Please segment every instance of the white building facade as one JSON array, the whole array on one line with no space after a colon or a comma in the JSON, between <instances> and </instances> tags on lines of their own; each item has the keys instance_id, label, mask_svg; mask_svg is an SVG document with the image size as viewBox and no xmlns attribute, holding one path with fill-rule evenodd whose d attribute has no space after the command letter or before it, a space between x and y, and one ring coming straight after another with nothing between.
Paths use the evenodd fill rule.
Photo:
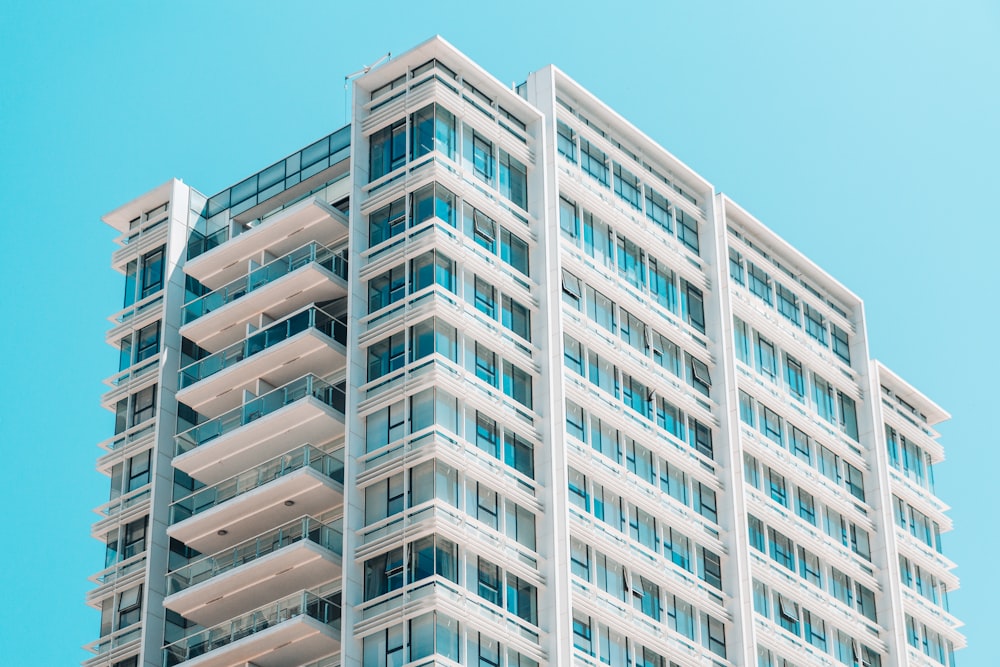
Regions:
<instances>
[{"instance_id":1,"label":"white building facade","mask_svg":"<svg viewBox=\"0 0 1000 667\"><path fill-rule=\"evenodd\" d=\"M537 71L513 91L438 37L356 80L351 124L210 198L174 179L104 217L121 235L111 264L126 276L125 302L106 338L122 355L103 402L117 417L97 467L111 478L111 496L92 532L108 549L88 602L102 614L88 667L214 666L599 665L658 667L697 665L949 665L964 641L946 598L958 584L940 543L951 522L933 489L933 465L944 459L933 426L949 416L869 355L862 301L699 176L553 66Z\"/></svg>"}]
</instances>

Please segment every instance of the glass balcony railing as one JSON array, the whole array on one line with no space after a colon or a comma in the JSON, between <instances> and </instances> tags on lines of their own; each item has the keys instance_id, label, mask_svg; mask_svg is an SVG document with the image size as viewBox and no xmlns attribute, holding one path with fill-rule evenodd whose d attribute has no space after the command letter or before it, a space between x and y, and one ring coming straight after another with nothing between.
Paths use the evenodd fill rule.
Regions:
<instances>
[{"instance_id":1,"label":"glass balcony railing","mask_svg":"<svg viewBox=\"0 0 1000 667\"><path fill-rule=\"evenodd\" d=\"M185 367L179 373L179 385L182 389L236 364L253 355L263 351L308 329L314 329L346 346L347 330L346 322L333 316L317 307L309 307L273 324L241 341L208 356Z\"/></svg>"},{"instance_id":2,"label":"glass balcony railing","mask_svg":"<svg viewBox=\"0 0 1000 667\"><path fill-rule=\"evenodd\" d=\"M197 559L187 565L167 574L167 594L176 593L225 573L295 543L305 540L319 545L337 554L342 555L343 534L341 529L342 521L338 520L332 525L325 524L312 517L306 516L276 528L219 553Z\"/></svg>"},{"instance_id":3,"label":"glass balcony railing","mask_svg":"<svg viewBox=\"0 0 1000 667\"><path fill-rule=\"evenodd\" d=\"M345 391L342 384L335 386L310 374L260 396L215 418L186 430L176 436L176 454L180 455L293 403L311 396L340 413L345 410Z\"/></svg>"},{"instance_id":4,"label":"glass balcony railing","mask_svg":"<svg viewBox=\"0 0 1000 667\"><path fill-rule=\"evenodd\" d=\"M183 308L183 323L186 324L286 275L308 264L315 263L347 281L348 260L336 252L316 242L311 242L287 254L251 271L243 277L189 302Z\"/></svg>"},{"instance_id":5,"label":"glass balcony railing","mask_svg":"<svg viewBox=\"0 0 1000 667\"><path fill-rule=\"evenodd\" d=\"M343 483L344 465L342 460L325 453L311 445L304 445L242 473L219 483L199 490L172 503L170 507L170 522L173 524L210 509L270 482L304 468L310 468L338 482ZM343 450L338 450L342 457Z\"/></svg>"},{"instance_id":6,"label":"glass balcony railing","mask_svg":"<svg viewBox=\"0 0 1000 667\"><path fill-rule=\"evenodd\" d=\"M340 596L323 597L308 591L302 591L226 622L188 636L163 648L163 667L173 667L189 660L229 645L263 630L301 616L308 616L332 628L339 634L341 614Z\"/></svg>"}]
</instances>

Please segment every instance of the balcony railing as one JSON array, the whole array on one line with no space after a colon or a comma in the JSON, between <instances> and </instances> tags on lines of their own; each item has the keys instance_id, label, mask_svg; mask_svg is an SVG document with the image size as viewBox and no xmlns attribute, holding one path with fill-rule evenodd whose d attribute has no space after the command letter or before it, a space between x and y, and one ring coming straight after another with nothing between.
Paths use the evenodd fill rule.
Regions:
<instances>
[{"instance_id":1,"label":"balcony railing","mask_svg":"<svg viewBox=\"0 0 1000 667\"><path fill-rule=\"evenodd\" d=\"M340 413L345 410L345 392L342 386L335 386L313 375L307 375L271 391L217 417L187 430L176 436L176 454L180 455L293 403L311 396Z\"/></svg>"},{"instance_id":2,"label":"balcony railing","mask_svg":"<svg viewBox=\"0 0 1000 667\"><path fill-rule=\"evenodd\" d=\"M342 344L346 344L347 326L345 321L337 318L317 307L310 307L277 322L241 341L208 356L185 367L179 373L179 385L182 389L236 364L253 355L263 351L308 329L312 328Z\"/></svg>"},{"instance_id":3,"label":"balcony railing","mask_svg":"<svg viewBox=\"0 0 1000 667\"><path fill-rule=\"evenodd\" d=\"M310 617L340 632L341 608L339 600L323 597L308 591L302 591L221 624L191 635L164 647L163 652L163 667L172 667L215 650L219 649L271 627L301 616Z\"/></svg>"},{"instance_id":4,"label":"balcony railing","mask_svg":"<svg viewBox=\"0 0 1000 667\"><path fill-rule=\"evenodd\" d=\"M295 543L306 540L314 543L342 556L343 534L341 530L342 521L339 520L332 525L321 523L317 519L306 516L273 529L235 546L218 553L198 559L168 574L166 578L168 594L176 593L225 573Z\"/></svg>"},{"instance_id":5,"label":"balcony railing","mask_svg":"<svg viewBox=\"0 0 1000 667\"><path fill-rule=\"evenodd\" d=\"M195 299L186 304L183 311L183 323L186 324L286 275L311 263L315 263L347 281L348 263L347 259L334 251L316 242L312 242L251 271L242 277L209 293Z\"/></svg>"},{"instance_id":6,"label":"balcony railing","mask_svg":"<svg viewBox=\"0 0 1000 667\"><path fill-rule=\"evenodd\" d=\"M214 485L199 490L190 495L176 501L170 507L170 520L173 524L210 509L270 482L304 468L311 468L330 478L343 483L344 462L335 458L310 445L304 445L254 468Z\"/></svg>"}]
</instances>

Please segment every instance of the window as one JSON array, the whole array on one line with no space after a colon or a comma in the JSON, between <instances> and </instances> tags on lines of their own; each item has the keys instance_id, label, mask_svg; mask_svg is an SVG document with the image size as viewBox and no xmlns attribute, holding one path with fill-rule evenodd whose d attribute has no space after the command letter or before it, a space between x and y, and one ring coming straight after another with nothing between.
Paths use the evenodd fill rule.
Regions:
<instances>
[{"instance_id":1,"label":"window","mask_svg":"<svg viewBox=\"0 0 1000 667\"><path fill-rule=\"evenodd\" d=\"M791 540L779 532L772 528L768 528L768 532L769 550L771 558L786 568L794 572L795 570L795 558Z\"/></svg>"},{"instance_id":2,"label":"window","mask_svg":"<svg viewBox=\"0 0 1000 667\"><path fill-rule=\"evenodd\" d=\"M815 527L817 524L817 520L814 497L808 492L801 487L797 487L797 512L800 517Z\"/></svg>"},{"instance_id":3,"label":"window","mask_svg":"<svg viewBox=\"0 0 1000 667\"><path fill-rule=\"evenodd\" d=\"M702 547L699 547L700 557L700 563L699 574L700 578L710 585L720 590L722 589L722 583L721 560L719 556L713 552Z\"/></svg>"},{"instance_id":4,"label":"window","mask_svg":"<svg viewBox=\"0 0 1000 667\"><path fill-rule=\"evenodd\" d=\"M695 635L695 622L694 609L693 605L674 595L669 596L668 615L668 626L673 630L688 638L693 640Z\"/></svg>"},{"instance_id":5,"label":"window","mask_svg":"<svg viewBox=\"0 0 1000 667\"><path fill-rule=\"evenodd\" d=\"M849 607L853 607L853 599L852 582L848 576L834 567L831 567L830 576L830 591L834 598Z\"/></svg>"},{"instance_id":6,"label":"window","mask_svg":"<svg viewBox=\"0 0 1000 667\"><path fill-rule=\"evenodd\" d=\"M731 279L736 283L740 285L745 285L745 280L742 254L731 248L729 250L729 271Z\"/></svg>"},{"instance_id":7,"label":"window","mask_svg":"<svg viewBox=\"0 0 1000 667\"><path fill-rule=\"evenodd\" d=\"M691 557L690 539L670 526L665 526L663 533L663 549L664 555L670 559L672 563L687 571L693 571Z\"/></svg>"},{"instance_id":8,"label":"window","mask_svg":"<svg viewBox=\"0 0 1000 667\"><path fill-rule=\"evenodd\" d=\"M534 480L533 451L533 445L529 441L518 435L506 429L504 435L504 455L503 459L506 464L515 470L529 478Z\"/></svg>"},{"instance_id":9,"label":"window","mask_svg":"<svg viewBox=\"0 0 1000 667\"><path fill-rule=\"evenodd\" d=\"M744 363L749 365L751 363L750 352L750 330L745 322L738 318L734 317L734 341L737 358Z\"/></svg>"},{"instance_id":10,"label":"window","mask_svg":"<svg viewBox=\"0 0 1000 667\"><path fill-rule=\"evenodd\" d=\"M762 583L754 579L752 583L753 605L754 611L766 618L770 618L769 609L769 603L767 587Z\"/></svg>"},{"instance_id":11,"label":"window","mask_svg":"<svg viewBox=\"0 0 1000 667\"><path fill-rule=\"evenodd\" d=\"M416 361L432 354L438 354L451 361L457 361L457 330L437 317L431 317L410 327L410 361Z\"/></svg>"},{"instance_id":12,"label":"window","mask_svg":"<svg viewBox=\"0 0 1000 667\"><path fill-rule=\"evenodd\" d=\"M537 625L537 590L535 586L508 572L506 576L506 594L507 610L527 622Z\"/></svg>"},{"instance_id":13,"label":"window","mask_svg":"<svg viewBox=\"0 0 1000 667\"><path fill-rule=\"evenodd\" d=\"M575 132L566 124L561 121L557 121L557 149L559 153L571 162L576 162L576 153Z\"/></svg>"},{"instance_id":14,"label":"window","mask_svg":"<svg viewBox=\"0 0 1000 667\"><path fill-rule=\"evenodd\" d=\"M809 583L817 587L822 589L820 561L819 557L800 546L798 547L799 565L799 573L802 578Z\"/></svg>"},{"instance_id":15,"label":"window","mask_svg":"<svg viewBox=\"0 0 1000 667\"><path fill-rule=\"evenodd\" d=\"M785 358L786 364L786 378L788 385L788 390L793 397L801 402L805 402L805 398L806 394L805 389L804 373L801 364L795 359L787 354Z\"/></svg>"},{"instance_id":16,"label":"window","mask_svg":"<svg viewBox=\"0 0 1000 667\"><path fill-rule=\"evenodd\" d=\"M858 611L864 616L870 620L877 622L876 604L874 592L861 584L856 582L856 598Z\"/></svg>"},{"instance_id":17,"label":"window","mask_svg":"<svg viewBox=\"0 0 1000 667\"><path fill-rule=\"evenodd\" d=\"M794 635L799 636L800 632L799 606L790 599L775 592L775 597L776 619L781 627Z\"/></svg>"},{"instance_id":18,"label":"window","mask_svg":"<svg viewBox=\"0 0 1000 667\"><path fill-rule=\"evenodd\" d=\"M821 377L813 372L813 396L817 412L822 418L831 423L835 422L836 416L834 408L834 398L833 389L831 385Z\"/></svg>"},{"instance_id":19,"label":"window","mask_svg":"<svg viewBox=\"0 0 1000 667\"><path fill-rule=\"evenodd\" d=\"M501 259L513 268L525 276L529 276L529 257L528 244L516 235L510 232L505 228L501 226L500 235L500 255Z\"/></svg>"},{"instance_id":20,"label":"window","mask_svg":"<svg viewBox=\"0 0 1000 667\"><path fill-rule=\"evenodd\" d=\"M772 469L768 468L768 479L770 496L773 501L784 507L788 507L788 500L786 484L784 477Z\"/></svg>"},{"instance_id":21,"label":"window","mask_svg":"<svg viewBox=\"0 0 1000 667\"><path fill-rule=\"evenodd\" d=\"M704 362L690 355L688 356L689 366L690 381L691 386L706 397L710 395L711 379L708 367Z\"/></svg>"},{"instance_id":22,"label":"window","mask_svg":"<svg viewBox=\"0 0 1000 667\"><path fill-rule=\"evenodd\" d=\"M587 313L589 317L602 327L613 334L617 332L617 311L614 302L600 292L587 285L586 289L587 303Z\"/></svg>"},{"instance_id":23,"label":"window","mask_svg":"<svg viewBox=\"0 0 1000 667\"><path fill-rule=\"evenodd\" d=\"M837 397L840 426L841 430L854 440L859 441L858 427L855 401L841 392L837 390Z\"/></svg>"},{"instance_id":24,"label":"window","mask_svg":"<svg viewBox=\"0 0 1000 667\"><path fill-rule=\"evenodd\" d=\"M499 171L500 193L521 209L526 210L528 206L527 185L527 171L524 164L501 149L499 153Z\"/></svg>"},{"instance_id":25,"label":"window","mask_svg":"<svg viewBox=\"0 0 1000 667\"><path fill-rule=\"evenodd\" d=\"M466 159L471 166L475 177L488 183L492 183L494 175L494 160L493 147L491 142L474 130L467 129L466 148Z\"/></svg>"},{"instance_id":26,"label":"window","mask_svg":"<svg viewBox=\"0 0 1000 667\"><path fill-rule=\"evenodd\" d=\"M778 300L778 312L782 315L796 326L800 326L800 313L798 300L795 294L779 283L775 283Z\"/></svg>"},{"instance_id":27,"label":"window","mask_svg":"<svg viewBox=\"0 0 1000 667\"><path fill-rule=\"evenodd\" d=\"M602 185L608 187L608 174L607 157L605 153L585 139L580 137L581 165L583 171L596 180Z\"/></svg>"},{"instance_id":28,"label":"window","mask_svg":"<svg viewBox=\"0 0 1000 667\"><path fill-rule=\"evenodd\" d=\"M405 401L399 402L370 414L366 419L366 451L370 452L380 448L403 437L405 429Z\"/></svg>"},{"instance_id":29,"label":"window","mask_svg":"<svg viewBox=\"0 0 1000 667\"><path fill-rule=\"evenodd\" d=\"M818 617L808 610L803 609L802 613L804 629L804 637L809 643L825 652L827 649L826 628L825 621Z\"/></svg>"},{"instance_id":30,"label":"window","mask_svg":"<svg viewBox=\"0 0 1000 667\"><path fill-rule=\"evenodd\" d=\"M415 541L409 545L410 557L409 571L410 575L409 582L415 582L436 575L457 583L457 564L458 549L455 543L437 535L431 535Z\"/></svg>"},{"instance_id":31,"label":"window","mask_svg":"<svg viewBox=\"0 0 1000 667\"><path fill-rule=\"evenodd\" d=\"M563 337L564 349L564 362L566 367L580 375L585 377L583 353L583 349L581 344L566 333Z\"/></svg>"},{"instance_id":32,"label":"window","mask_svg":"<svg viewBox=\"0 0 1000 667\"><path fill-rule=\"evenodd\" d=\"M455 195L442 186L436 183L431 183L418 189L411 194L411 203L410 226L416 226L429 220L436 218L454 227L456 223Z\"/></svg>"},{"instance_id":33,"label":"window","mask_svg":"<svg viewBox=\"0 0 1000 667\"><path fill-rule=\"evenodd\" d=\"M806 321L806 332L820 343L825 346L827 345L827 335L824 317L821 313L807 304L804 304L805 317Z\"/></svg>"},{"instance_id":34,"label":"window","mask_svg":"<svg viewBox=\"0 0 1000 667\"><path fill-rule=\"evenodd\" d=\"M392 124L372 134L370 138L370 155L369 182L375 181L404 164L406 160L406 136L405 119L400 119Z\"/></svg>"},{"instance_id":35,"label":"window","mask_svg":"<svg viewBox=\"0 0 1000 667\"><path fill-rule=\"evenodd\" d=\"M704 334L706 330L705 324L704 305L702 291L686 281L682 280L684 288L682 295L682 307L684 311L686 322L699 332Z\"/></svg>"},{"instance_id":36,"label":"window","mask_svg":"<svg viewBox=\"0 0 1000 667\"><path fill-rule=\"evenodd\" d=\"M792 452L796 457L808 464L812 465L810 442L809 437L803 432L793 425L791 431L790 443Z\"/></svg>"},{"instance_id":37,"label":"window","mask_svg":"<svg viewBox=\"0 0 1000 667\"><path fill-rule=\"evenodd\" d=\"M699 254L699 246L698 223L697 219L691 215L684 212L683 210L676 209L677 229L677 238L686 247L696 254Z\"/></svg>"},{"instance_id":38,"label":"window","mask_svg":"<svg viewBox=\"0 0 1000 667\"><path fill-rule=\"evenodd\" d=\"M571 306L576 310L581 310L582 296L583 293L580 279L563 269L562 278L562 285L563 301Z\"/></svg>"},{"instance_id":39,"label":"window","mask_svg":"<svg viewBox=\"0 0 1000 667\"><path fill-rule=\"evenodd\" d=\"M378 209L369 215L369 247L374 247L382 242L403 232L405 228L405 204L404 199L400 198Z\"/></svg>"},{"instance_id":40,"label":"window","mask_svg":"<svg viewBox=\"0 0 1000 667\"><path fill-rule=\"evenodd\" d=\"M573 645L575 649L579 650L588 655L593 655L593 650L591 626L591 621L589 617L585 616L581 617L576 613L574 613L572 626L573 632Z\"/></svg>"},{"instance_id":41,"label":"window","mask_svg":"<svg viewBox=\"0 0 1000 667\"><path fill-rule=\"evenodd\" d=\"M709 615L702 613L702 644L713 653L724 658L726 657L725 632L725 627L722 621L720 621Z\"/></svg>"},{"instance_id":42,"label":"window","mask_svg":"<svg viewBox=\"0 0 1000 667\"><path fill-rule=\"evenodd\" d=\"M522 370L510 362L505 360L503 363L503 393L528 408L532 409L532 378L530 374Z\"/></svg>"},{"instance_id":43,"label":"window","mask_svg":"<svg viewBox=\"0 0 1000 667\"><path fill-rule=\"evenodd\" d=\"M862 472L849 463L845 462L845 486L852 495L863 502L865 501L864 480Z\"/></svg>"},{"instance_id":44,"label":"window","mask_svg":"<svg viewBox=\"0 0 1000 667\"><path fill-rule=\"evenodd\" d=\"M579 237L579 217L578 217L575 204L564 197L560 196L559 205L559 212L560 228L563 235L574 240Z\"/></svg>"},{"instance_id":45,"label":"window","mask_svg":"<svg viewBox=\"0 0 1000 667\"><path fill-rule=\"evenodd\" d=\"M745 423L752 427L755 425L754 403L753 398L748 394L742 390L739 390L739 401L740 419Z\"/></svg>"},{"instance_id":46,"label":"window","mask_svg":"<svg viewBox=\"0 0 1000 667\"><path fill-rule=\"evenodd\" d=\"M752 515L748 515L748 526L749 542L752 547L765 554L765 541L763 524L760 520Z\"/></svg>"},{"instance_id":47,"label":"window","mask_svg":"<svg viewBox=\"0 0 1000 667\"><path fill-rule=\"evenodd\" d=\"M718 523L716 499L715 491L699 482L695 481L694 486L695 497L694 495L695 510L702 516L708 519L714 523Z\"/></svg>"},{"instance_id":48,"label":"window","mask_svg":"<svg viewBox=\"0 0 1000 667\"><path fill-rule=\"evenodd\" d=\"M645 265L643 260L644 254L637 244L623 236L617 234L617 267L619 275L634 287L644 290L646 278Z\"/></svg>"},{"instance_id":49,"label":"window","mask_svg":"<svg viewBox=\"0 0 1000 667\"><path fill-rule=\"evenodd\" d=\"M690 418L689 423L689 432L691 441L691 445L696 451L710 459L713 459L713 441L711 429L694 418Z\"/></svg>"},{"instance_id":50,"label":"window","mask_svg":"<svg viewBox=\"0 0 1000 667\"><path fill-rule=\"evenodd\" d=\"M832 348L835 355L846 364L851 365L849 334L835 325L831 323L832 343Z\"/></svg>"},{"instance_id":51,"label":"window","mask_svg":"<svg viewBox=\"0 0 1000 667\"><path fill-rule=\"evenodd\" d=\"M368 289L369 313L373 313L405 297L406 282L405 277L405 265L400 265L369 280Z\"/></svg>"},{"instance_id":52,"label":"window","mask_svg":"<svg viewBox=\"0 0 1000 667\"><path fill-rule=\"evenodd\" d=\"M474 281L474 307L491 319L496 319L496 291L493 285L476 275Z\"/></svg>"},{"instance_id":53,"label":"window","mask_svg":"<svg viewBox=\"0 0 1000 667\"><path fill-rule=\"evenodd\" d=\"M590 547L586 544L580 541L575 538L571 538L570 550L571 562L571 573L580 578L587 581L591 581L590 570Z\"/></svg>"},{"instance_id":54,"label":"window","mask_svg":"<svg viewBox=\"0 0 1000 667\"><path fill-rule=\"evenodd\" d=\"M677 290L674 272L653 257L648 257L649 269L649 287L650 293L656 302L671 312L677 313Z\"/></svg>"},{"instance_id":55,"label":"window","mask_svg":"<svg viewBox=\"0 0 1000 667\"><path fill-rule=\"evenodd\" d=\"M780 446L783 446L783 439L782 420L776 413L766 406L761 406L762 415L761 424L762 431L767 438Z\"/></svg>"},{"instance_id":56,"label":"window","mask_svg":"<svg viewBox=\"0 0 1000 667\"><path fill-rule=\"evenodd\" d=\"M677 377L680 375L680 362L681 356L679 348L676 344L664 336L653 331L651 335L652 343L652 356L655 363Z\"/></svg>"},{"instance_id":57,"label":"window","mask_svg":"<svg viewBox=\"0 0 1000 667\"><path fill-rule=\"evenodd\" d=\"M365 601L370 600L403 587L404 581L403 547L398 547L368 560L364 563L365 581Z\"/></svg>"},{"instance_id":58,"label":"window","mask_svg":"<svg viewBox=\"0 0 1000 667\"><path fill-rule=\"evenodd\" d=\"M666 198L650 188L646 186L645 190L646 198L646 214L648 218L668 233L673 233L673 228L669 202Z\"/></svg>"},{"instance_id":59,"label":"window","mask_svg":"<svg viewBox=\"0 0 1000 667\"><path fill-rule=\"evenodd\" d=\"M405 363L405 337L402 331L373 344L368 349L368 381L373 381L389 373L402 368Z\"/></svg>"},{"instance_id":60,"label":"window","mask_svg":"<svg viewBox=\"0 0 1000 667\"><path fill-rule=\"evenodd\" d=\"M479 245L492 254L496 254L496 223L490 218L477 209L474 209L473 216L473 240Z\"/></svg>"},{"instance_id":61,"label":"window","mask_svg":"<svg viewBox=\"0 0 1000 667\"><path fill-rule=\"evenodd\" d=\"M613 164L614 178L614 189L616 194L632 207L637 210L641 210L641 186L639 180L634 175L616 162Z\"/></svg>"},{"instance_id":62,"label":"window","mask_svg":"<svg viewBox=\"0 0 1000 667\"><path fill-rule=\"evenodd\" d=\"M456 122L454 114L438 104L432 104L411 115L411 159L416 159L435 150L439 151L451 159L455 159L456 137Z\"/></svg>"},{"instance_id":63,"label":"window","mask_svg":"<svg viewBox=\"0 0 1000 667\"><path fill-rule=\"evenodd\" d=\"M757 296L770 306L772 303L772 288L770 278L764 271L751 262L747 262L748 274L748 285L751 293Z\"/></svg>"},{"instance_id":64,"label":"window","mask_svg":"<svg viewBox=\"0 0 1000 667\"><path fill-rule=\"evenodd\" d=\"M477 341L475 344L475 376L493 387L497 387L498 381L496 358L496 354Z\"/></svg>"},{"instance_id":65,"label":"window","mask_svg":"<svg viewBox=\"0 0 1000 667\"><path fill-rule=\"evenodd\" d=\"M501 571L499 567L480 556L478 560L476 592L479 596L495 605L502 605Z\"/></svg>"},{"instance_id":66,"label":"window","mask_svg":"<svg viewBox=\"0 0 1000 667\"><path fill-rule=\"evenodd\" d=\"M777 377L777 360L774 345L769 341L757 333L755 349L757 364L757 370L765 376L773 380Z\"/></svg>"},{"instance_id":67,"label":"window","mask_svg":"<svg viewBox=\"0 0 1000 667\"><path fill-rule=\"evenodd\" d=\"M125 591L119 595L118 604L117 625L116 629L120 630L131 626L138 622L141 616L142 592L142 585Z\"/></svg>"}]
</instances>

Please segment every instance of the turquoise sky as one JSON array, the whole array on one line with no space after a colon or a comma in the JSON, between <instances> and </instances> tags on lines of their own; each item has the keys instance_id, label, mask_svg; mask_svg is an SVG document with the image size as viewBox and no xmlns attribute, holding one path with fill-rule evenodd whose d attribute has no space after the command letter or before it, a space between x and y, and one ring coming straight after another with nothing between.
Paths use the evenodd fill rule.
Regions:
<instances>
[{"instance_id":1,"label":"turquoise sky","mask_svg":"<svg viewBox=\"0 0 1000 667\"><path fill-rule=\"evenodd\" d=\"M73 665L86 657L80 646L98 637L98 614L83 605L90 575L102 565L102 547L88 535L94 508L107 498L108 481L94 472L95 444L112 434L112 416L100 409L101 380L117 370L115 352L103 342L107 316L119 306L123 280L108 268L114 234L98 217L175 175L210 195L345 123L344 76L390 52L399 53L438 32L504 82L521 82L531 70L553 62L865 299L872 353L954 415L941 431L949 459L936 470L938 492L951 506L956 530L944 537L945 553L958 563L963 588L952 596L952 611L965 621L971 647L957 655L960 666L997 664L998 577L991 576L1000 543L994 493L1000 460L996 427L998 264L997 166L1000 155L1000 3L993 1L688 2L459 2L363 3L374 9L345 9L347 2L0 2L0 304L4 315L0 433L8 470L0 489L5 527L0 569L7 604L0 606L1 662L6 665Z\"/></svg>"}]
</instances>

